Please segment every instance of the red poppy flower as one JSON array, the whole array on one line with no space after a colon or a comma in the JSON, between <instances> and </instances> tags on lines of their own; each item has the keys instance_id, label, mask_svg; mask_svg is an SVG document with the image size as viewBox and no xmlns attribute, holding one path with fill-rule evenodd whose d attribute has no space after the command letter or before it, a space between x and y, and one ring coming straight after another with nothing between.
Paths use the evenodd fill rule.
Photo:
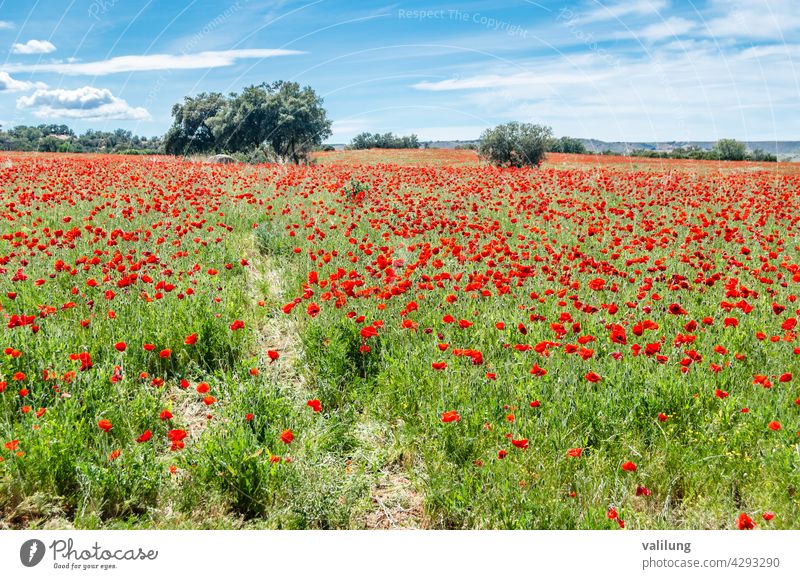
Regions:
<instances>
[{"instance_id":1,"label":"red poppy flower","mask_svg":"<svg viewBox=\"0 0 800 579\"><path fill-rule=\"evenodd\" d=\"M442 370L446 369L447 365L445 362L433 362L431 365L434 370Z\"/></svg>"},{"instance_id":2,"label":"red poppy flower","mask_svg":"<svg viewBox=\"0 0 800 579\"><path fill-rule=\"evenodd\" d=\"M756 523L745 513L740 513L737 519L737 528L740 530L751 530L756 527Z\"/></svg>"},{"instance_id":3,"label":"red poppy flower","mask_svg":"<svg viewBox=\"0 0 800 579\"><path fill-rule=\"evenodd\" d=\"M137 443L143 443L149 441L152 437L152 433L148 428L143 434L139 436L136 440Z\"/></svg>"},{"instance_id":4,"label":"red poppy flower","mask_svg":"<svg viewBox=\"0 0 800 579\"><path fill-rule=\"evenodd\" d=\"M235 331L244 328L245 325L243 321L239 320L235 320L230 326L230 330Z\"/></svg>"},{"instance_id":5,"label":"red poppy flower","mask_svg":"<svg viewBox=\"0 0 800 579\"><path fill-rule=\"evenodd\" d=\"M596 372L589 371L585 376L585 378L588 382L595 383L599 382L601 380L601 376L595 373Z\"/></svg>"},{"instance_id":6,"label":"red poppy flower","mask_svg":"<svg viewBox=\"0 0 800 579\"><path fill-rule=\"evenodd\" d=\"M285 429L281 434L280 437L283 442L288 445L289 444L294 440L294 436L293 432L289 429Z\"/></svg>"},{"instance_id":7,"label":"red poppy flower","mask_svg":"<svg viewBox=\"0 0 800 579\"><path fill-rule=\"evenodd\" d=\"M159 357L163 359L168 359L171 355L171 350L169 349L164 349L159 352Z\"/></svg>"},{"instance_id":8,"label":"red poppy flower","mask_svg":"<svg viewBox=\"0 0 800 579\"><path fill-rule=\"evenodd\" d=\"M122 341L118 342L114 345L114 346L116 350L120 352L124 352L126 349L126 343Z\"/></svg>"},{"instance_id":9,"label":"red poppy flower","mask_svg":"<svg viewBox=\"0 0 800 579\"><path fill-rule=\"evenodd\" d=\"M782 429L782 428L781 424L777 421L772 421L768 424L768 428L773 431L778 431Z\"/></svg>"},{"instance_id":10,"label":"red poppy flower","mask_svg":"<svg viewBox=\"0 0 800 579\"><path fill-rule=\"evenodd\" d=\"M456 422L460 421L460 415L455 411L447 411L442 414L441 418L442 422L447 423Z\"/></svg>"},{"instance_id":11,"label":"red poppy flower","mask_svg":"<svg viewBox=\"0 0 800 579\"><path fill-rule=\"evenodd\" d=\"M377 336L377 330L372 326L368 326L361 329L360 334L364 339Z\"/></svg>"},{"instance_id":12,"label":"red poppy flower","mask_svg":"<svg viewBox=\"0 0 800 579\"><path fill-rule=\"evenodd\" d=\"M184 343L186 345L195 345L199 336L195 333L193 333L185 338Z\"/></svg>"},{"instance_id":13,"label":"red poppy flower","mask_svg":"<svg viewBox=\"0 0 800 579\"><path fill-rule=\"evenodd\" d=\"M273 362L279 359L280 355L277 351L273 350L269 350L267 351L268 357L269 357L271 362Z\"/></svg>"},{"instance_id":14,"label":"red poppy flower","mask_svg":"<svg viewBox=\"0 0 800 579\"><path fill-rule=\"evenodd\" d=\"M673 303L668 307L668 311L670 314L677 315L683 315L687 314L686 310L683 309L679 304L675 303Z\"/></svg>"},{"instance_id":15,"label":"red poppy flower","mask_svg":"<svg viewBox=\"0 0 800 579\"><path fill-rule=\"evenodd\" d=\"M548 373L547 372L546 370L538 366L538 364L534 364L529 373L535 376L544 376Z\"/></svg>"},{"instance_id":16,"label":"red poppy flower","mask_svg":"<svg viewBox=\"0 0 800 579\"><path fill-rule=\"evenodd\" d=\"M578 458L582 456L583 449L579 447L575 448L569 449L567 453L568 457Z\"/></svg>"},{"instance_id":17,"label":"red poppy flower","mask_svg":"<svg viewBox=\"0 0 800 579\"><path fill-rule=\"evenodd\" d=\"M187 431L180 429L172 429L167 434L168 439L172 442L171 450L175 451L184 448L185 444L183 441L188 435Z\"/></svg>"},{"instance_id":18,"label":"red poppy flower","mask_svg":"<svg viewBox=\"0 0 800 579\"><path fill-rule=\"evenodd\" d=\"M523 449L523 450L528 448L528 439L512 439L512 445L516 447L516 448Z\"/></svg>"},{"instance_id":19,"label":"red poppy flower","mask_svg":"<svg viewBox=\"0 0 800 579\"><path fill-rule=\"evenodd\" d=\"M159 418L163 421L169 420L173 418L173 415L169 410L165 409L163 410L162 410L159 416Z\"/></svg>"},{"instance_id":20,"label":"red poppy flower","mask_svg":"<svg viewBox=\"0 0 800 579\"><path fill-rule=\"evenodd\" d=\"M322 408L321 401L317 399L307 400L307 406L308 406L315 412L321 412Z\"/></svg>"},{"instance_id":21,"label":"red poppy flower","mask_svg":"<svg viewBox=\"0 0 800 579\"><path fill-rule=\"evenodd\" d=\"M98 427L105 432L108 433L112 428L113 427L111 421L107 419L102 419L98 421Z\"/></svg>"},{"instance_id":22,"label":"red poppy flower","mask_svg":"<svg viewBox=\"0 0 800 579\"><path fill-rule=\"evenodd\" d=\"M630 461L629 461L622 463L621 468L622 470L630 472L635 472L638 468L636 464Z\"/></svg>"}]
</instances>

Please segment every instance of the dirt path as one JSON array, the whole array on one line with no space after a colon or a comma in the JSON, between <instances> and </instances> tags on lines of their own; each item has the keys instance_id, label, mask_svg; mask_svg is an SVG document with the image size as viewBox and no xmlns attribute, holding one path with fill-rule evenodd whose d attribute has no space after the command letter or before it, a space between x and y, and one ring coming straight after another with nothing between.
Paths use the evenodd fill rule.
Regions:
<instances>
[{"instance_id":1,"label":"dirt path","mask_svg":"<svg viewBox=\"0 0 800 579\"><path fill-rule=\"evenodd\" d=\"M286 281L290 273L285 270L280 256L264 255L254 248L245 257L250 263L248 270L248 290L253 304L263 303L263 307L278 313L263 318L257 328L257 353L260 367L271 366L271 371L279 382L290 386L289 391L294 393L301 403L311 395L302 364L302 344L297 323L294 316L283 315L279 308L290 299ZM417 492L402 466L395 464L385 464L378 474L372 477L369 492L371 508L355 516L353 521L358 528L375 529L413 529L424 528L424 513L422 496ZM381 442L368 435L358 437L361 443L368 451L374 449ZM279 351L280 358L271 363L266 353L268 349ZM364 423L362 433L381 429L371 429Z\"/></svg>"}]
</instances>

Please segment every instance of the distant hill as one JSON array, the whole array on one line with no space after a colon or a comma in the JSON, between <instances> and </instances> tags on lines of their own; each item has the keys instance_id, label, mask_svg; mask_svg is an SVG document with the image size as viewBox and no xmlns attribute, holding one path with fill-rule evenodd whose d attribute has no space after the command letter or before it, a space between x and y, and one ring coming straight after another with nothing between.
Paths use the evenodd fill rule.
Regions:
<instances>
[{"instance_id":1,"label":"distant hill","mask_svg":"<svg viewBox=\"0 0 800 579\"><path fill-rule=\"evenodd\" d=\"M625 154L635 150L648 150L668 152L678 148L697 147L708 151L713 148L715 141L626 142L608 142L596 139L580 139L589 151L598 153L608 151L620 154ZM800 161L800 141L745 141L747 148L751 151L758 149L775 154L781 161ZM422 147L445 149L454 149L459 146L463 146L471 144L476 144L480 141L476 140L459 140L421 141ZM344 150L345 144L333 144L336 150Z\"/></svg>"},{"instance_id":2,"label":"distant hill","mask_svg":"<svg viewBox=\"0 0 800 579\"><path fill-rule=\"evenodd\" d=\"M607 142L595 139L580 139L588 149L594 152L611 151L622 154L637 150L650 150L667 152L679 148L696 147L705 150L709 150L713 148L715 141L681 141L659 142ZM760 149L783 158L787 157L800 158L800 141L744 141L750 151Z\"/></svg>"}]
</instances>

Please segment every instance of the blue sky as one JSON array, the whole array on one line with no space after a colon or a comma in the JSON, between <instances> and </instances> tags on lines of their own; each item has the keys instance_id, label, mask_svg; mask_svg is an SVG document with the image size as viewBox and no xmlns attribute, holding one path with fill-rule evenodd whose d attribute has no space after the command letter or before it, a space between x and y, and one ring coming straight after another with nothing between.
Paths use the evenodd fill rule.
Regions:
<instances>
[{"instance_id":1,"label":"blue sky","mask_svg":"<svg viewBox=\"0 0 800 579\"><path fill-rule=\"evenodd\" d=\"M800 140L800 11L795 0L619 0L451 2L347 2L340 0L217 1L115 0L0 0L0 124L66 123L77 130L125 128L146 136L162 134L171 123L170 108L185 95L206 91L231 92L250 84L285 79L311 85L323 98L335 130L330 142L345 142L361 130L417 134L423 139L472 139L489 126L511 120L548 124L556 134L612 140L713 140L727 136L744 140Z\"/></svg>"}]
</instances>

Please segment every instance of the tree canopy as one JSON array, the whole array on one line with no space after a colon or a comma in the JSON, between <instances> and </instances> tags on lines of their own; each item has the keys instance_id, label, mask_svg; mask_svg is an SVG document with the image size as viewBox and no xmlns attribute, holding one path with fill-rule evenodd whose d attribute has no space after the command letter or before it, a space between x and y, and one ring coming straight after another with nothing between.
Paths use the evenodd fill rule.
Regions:
<instances>
[{"instance_id":1,"label":"tree canopy","mask_svg":"<svg viewBox=\"0 0 800 579\"><path fill-rule=\"evenodd\" d=\"M323 100L309 87L302 87L296 82L279 81L245 87L240 94L232 93L227 97L217 93L202 93L194 97L186 97L184 104L176 104L173 108L174 123L165 136L165 151L171 154L182 154L216 152L247 152L257 149L263 150L268 159L282 162L299 163L307 159L310 152L331 135L331 122L322 106Z\"/></svg>"},{"instance_id":2,"label":"tree canopy","mask_svg":"<svg viewBox=\"0 0 800 579\"><path fill-rule=\"evenodd\" d=\"M147 138L135 135L130 130L118 129L111 131L100 131L89 129L79 135L66 125L60 124L43 124L35 126L18 125L6 130L0 130L0 150L52 152L147 153L154 153L160 151L162 142L160 137Z\"/></svg>"},{"instance_id":3,"label":"tree canopy","mask_svg":"<svg viewBox=\"0 0 800 579\"><path fill-rule=\"evenodd\" d=\"M387 148L398 149L410 148L415 149L420 148L420 143L416 134L404 136L395 136L391 131L384 134L364 132L355 136L347 148L354 149Z\"/></svg>"},{"instance_id":4,"label":"tree canopy","mask_svg":"<svg viewBox=\"0 0 800 579\"><path fill-rule=\"evenodd\" d=\"M541 125L515 122L509 122L484 131L480 137L479 152L482 157L496 165L513 167L534 166L538 167L544 160L545 154L553 139L552 128Z\"/></svg>"}]
</instances>

